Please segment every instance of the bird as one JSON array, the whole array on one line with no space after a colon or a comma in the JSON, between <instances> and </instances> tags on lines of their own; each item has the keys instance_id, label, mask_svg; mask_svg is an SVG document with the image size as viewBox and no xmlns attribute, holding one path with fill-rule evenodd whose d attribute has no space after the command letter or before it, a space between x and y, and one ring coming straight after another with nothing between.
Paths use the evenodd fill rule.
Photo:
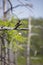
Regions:
<instances>
[{"instance_id":1,"label":"bird","mask_svg":"<svg viewBox=\"0 0 43 65\"><path fill-rule=\"evenodd\" d=\"M15 29L16 29L21 25L23 24L19 23L22 21L20 19L15 26L14 30Z\"/></svg>"}]
</instances>

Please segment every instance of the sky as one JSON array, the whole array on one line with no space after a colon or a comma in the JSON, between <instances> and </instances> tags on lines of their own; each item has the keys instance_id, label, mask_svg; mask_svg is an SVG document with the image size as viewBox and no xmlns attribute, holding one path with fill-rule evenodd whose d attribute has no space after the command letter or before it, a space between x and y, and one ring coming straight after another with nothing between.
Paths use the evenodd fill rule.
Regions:
<instances>
[{"instance_id":1,"label":"sky","mask_svg":"<svg viewBox=\"0 0 43 65\"><path fill-rule=\"evenodd\" d=\"M13 10L12 15L14 16L15 15L19 18L29 18L27 17L32 16L36 18L42 17L43 19L43 0L19 0L24 3L23 4L29 3L27 4L32 3L33 7L33 8L28 7L30 6L24 7L22 6L21 8L21 6L14 9ZM11 0L13 6L16 6L18 4L22 4L18 2L20 1L17 0ZM3 10L1 8L0 10L1 14L0 12L0 17L4 16L3 15ZM3 6L2 0L0 0L0 7L2 7L2 4ZM7 6L8 7L9 6L10 8L9 2Z\"/></svg>"}]
</instances>

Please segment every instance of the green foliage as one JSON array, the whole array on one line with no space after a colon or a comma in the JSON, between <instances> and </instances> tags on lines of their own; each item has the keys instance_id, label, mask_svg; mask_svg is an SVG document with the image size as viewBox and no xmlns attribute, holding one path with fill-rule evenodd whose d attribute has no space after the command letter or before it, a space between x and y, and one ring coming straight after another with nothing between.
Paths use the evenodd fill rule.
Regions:
<instances>
[{"instance_id":1,"label":"green foliage","mask_svg":"<svg viewBox=\"0 0 43 65\"><path fill-rule=\"evenodd\" d=\"M31 37L31 48L33 51L33 53L36 49L39 55L41 54L42 55L40 52L40 50L43 45L43 29L41 28L40 28L41 26L42 28L43 26L43 19L42 18L36 19L33 18L32 21L31 25L32 24L34 26L40 26L40 27L38 28L33 27L32 29L32 33L35 33L39 35L35 35Z\"/></svg>"},{"instance_id":2,"label":"green foliage","mask_svg":"<svg viewBox=\"0 0 43 65\"><path fill-rule=\"evenodd\" d=\"M18 59L18 65L26 65L26 58L22 56L19 56Z\"/></svg>"},{"instance_id":3,"label":"green foliage","mask_svg":"<svg viewBox=\"0 0 43 65\"><path fill-rule=\"evenodd\" d=\"M32 59L31 61L32 65L43 65L43 59L39 57L41 59Z\"/></svg>"},{"instance_id":4,"label":"green foliage","mask_svg":"<svg viewBox=\"0 0 43 65\"><path fill-rule=\"evenodd\" d=\"M13 51L17 51L18 49L23 49L22 46L18 45L26 42L26 40L27 39L25 35L26 34L24 31L21 33L21 35L18 33L22 31L17 31L17 30L4 30L4 31L0 31L0 37L2 34L7 34L6 40L7 39L8 44L12 50L13 49ZM1 27L15 27L16 23L19 21L17 19L12 18L10 21L8 20L7 21L2 21L2 20L0 20L0 25ZM25 24L25 21L21 21L21 23L23 24L23 26L20 26L21 29L23 27L24 28L24 24L26 28L27 20ZM24 33L25 33L25 34Z\"/></svg>"}]
</instances>

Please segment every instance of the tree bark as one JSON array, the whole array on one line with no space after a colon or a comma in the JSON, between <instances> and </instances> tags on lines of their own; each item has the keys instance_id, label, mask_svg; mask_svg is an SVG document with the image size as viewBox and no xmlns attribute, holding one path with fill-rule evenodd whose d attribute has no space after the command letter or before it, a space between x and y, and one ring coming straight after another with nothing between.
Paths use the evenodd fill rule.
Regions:
<instances>
[{"instance_id":1,"label":"tree bark","mask_svg":"<svg viewBox=\"0 0 43 65\"><path fill-rule=\"evenodd\" d=\"M6 16L7 16L5 12L6 12L6 0L3 0L3 20L5 21L6 20Z\"/></svg>"},{"instance_id":2,"label":"tree bark","mask_svg":"<svg viewBox=\"0 0 43 65\"><path fill-rule=\"evenodd\" d=\"M29 21L28 26L29 30L28 33L28 38L27 49L27 64L25 65L30 65L30 45L31 33L31 18L29 18L28 23Z\"/></svg>"}]
</instances>

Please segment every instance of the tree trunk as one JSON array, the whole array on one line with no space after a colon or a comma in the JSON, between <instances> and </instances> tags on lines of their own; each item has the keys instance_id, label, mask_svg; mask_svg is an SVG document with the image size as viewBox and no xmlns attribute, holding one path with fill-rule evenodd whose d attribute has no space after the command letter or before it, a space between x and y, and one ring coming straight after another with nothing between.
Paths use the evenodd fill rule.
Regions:
<instances>
[{"instance_id":1,"label":"tree trunk","mask_svg":"<svg viewBox=\"0 0 43 65\"><path fill-rule=\"evenodd\" d=\"M30 45L31 33L31 18L29 18L29 19L28 23L29 21L28 26L29 29L28 34L28 38L27 49L27 64L25 65L30 65Z\"/></svg>"},{"instance_id":2,"label":"tree trunk","mask_svg":"<svg viewBox=\"0 0 43 65\"><path fill-rule=\"evenodd\" d=\"M7 14L5 13L6 11L6 0L3 0L3 19L5 22Z\"/></svg>"}]
</instances>

